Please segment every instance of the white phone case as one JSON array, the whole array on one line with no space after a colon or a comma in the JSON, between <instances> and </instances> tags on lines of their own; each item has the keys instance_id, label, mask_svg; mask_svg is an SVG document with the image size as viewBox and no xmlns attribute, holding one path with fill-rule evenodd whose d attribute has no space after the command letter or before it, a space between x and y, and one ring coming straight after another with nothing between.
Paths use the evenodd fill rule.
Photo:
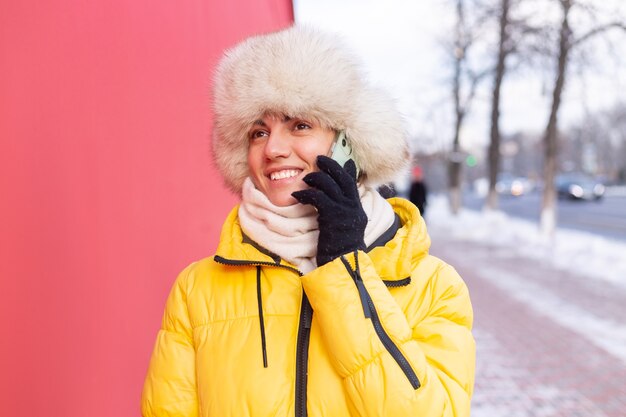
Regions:
<instances>
[{"instance_id":1,"label":"white phone case","mask_svg":"<svg viewBox=\"0 0 626 417\"><path fill-rule=\"evenodd\" d=\"M352 149L345 135L345 132L341 131L337 135L337 137L333 146L331 154L331 158L336 161L343 167L347 161L354 158L352 154ZM358 172L358 163L357 165L357 174ZM356 165L356 159L355 162Z\"/></svg>"}]
</instances>

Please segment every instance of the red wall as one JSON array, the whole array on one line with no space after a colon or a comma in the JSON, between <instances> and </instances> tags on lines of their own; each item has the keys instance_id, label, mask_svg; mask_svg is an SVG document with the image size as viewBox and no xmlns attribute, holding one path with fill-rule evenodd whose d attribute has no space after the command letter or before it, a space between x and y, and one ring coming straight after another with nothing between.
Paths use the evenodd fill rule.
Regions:
<instances>
[{"instance_id":1,"label":"red wall","mask_svg":"<svg viewBox=\"0 0 626 417\"><path fill-rule=\"evenodd\" d=\"M211 122L209 92L211 72L223 49L250 34L284 27L293 20L292 3L286 0L180 1L117 0L90 2L75 0L25 1L0 1L0 415L5 416L138 416L142 384L167 293L178 272L191 261L209 255L215 249L222 219L237 200L222 187L221 179L210 165L209 142Z\"/></svg>"}]
</instances>

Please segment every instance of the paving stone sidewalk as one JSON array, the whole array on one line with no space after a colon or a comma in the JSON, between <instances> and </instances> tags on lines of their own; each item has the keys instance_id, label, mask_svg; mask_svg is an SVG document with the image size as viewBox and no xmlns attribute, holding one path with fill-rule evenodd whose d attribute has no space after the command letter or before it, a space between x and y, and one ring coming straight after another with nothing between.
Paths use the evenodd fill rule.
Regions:
<instances>
[{"instance_id":1,"label":"paving stone sidewalk","mask_svg":"<svg viewBox=\"0 0 626 417\"><path fill-rule=\"evenodd\" d=\"M453 265L465 280L470 290L475 314L475 335L477 343L477 372L471 417L550 417L555 416L626 417L626 290L606 282L561 271L548 265L517 257L514 249L448 240L446 236L434 234L431 253ZM550 306L541 304L542 300L550 300Z\"/></svg>"}]
</instances>

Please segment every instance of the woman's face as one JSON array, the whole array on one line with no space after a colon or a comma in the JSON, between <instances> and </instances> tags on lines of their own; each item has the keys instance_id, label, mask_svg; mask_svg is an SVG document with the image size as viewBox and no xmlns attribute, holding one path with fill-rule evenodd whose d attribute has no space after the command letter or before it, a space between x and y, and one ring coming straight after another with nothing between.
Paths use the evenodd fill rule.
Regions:
<instances>
[{"instance_id":1,"label":"woman's face","mask_svg":"<svg viewBox=\"0 0 626 417\"><path fill-rule=\"evenodd\" d=\"M323 128L318 124L301 119L276 116L265 116L254 124L249 131L248 165L250 170L251 178L256 188L266 195L275 206L287 206L297 203L290 193L309 187L301 180L309 173L317 170L316 159L317 155L328 155L336 133L331 129Z\"/></svg>"}]
</instances>

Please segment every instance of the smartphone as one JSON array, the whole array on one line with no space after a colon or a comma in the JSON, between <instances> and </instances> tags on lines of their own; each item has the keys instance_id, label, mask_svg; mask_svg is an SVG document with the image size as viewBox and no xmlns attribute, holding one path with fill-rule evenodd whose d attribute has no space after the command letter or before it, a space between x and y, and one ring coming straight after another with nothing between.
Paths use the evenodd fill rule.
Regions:
<instances>
[{"instance_id":1,"label":"smartphone","mask_svg":"<svg viewBox=\"0 0 626 417\"><path fill-rule=\"evenodd\" d=\"M330 157L339 163L343 167L346 162L351 159L354 160L355 164L357 168L357 176L359 172L358 165L355 160L353 154L352 148L346 136L344 131L339 131L335 139L335 142L332 148L331 155Z\"/></svg>"}]
</instances>

